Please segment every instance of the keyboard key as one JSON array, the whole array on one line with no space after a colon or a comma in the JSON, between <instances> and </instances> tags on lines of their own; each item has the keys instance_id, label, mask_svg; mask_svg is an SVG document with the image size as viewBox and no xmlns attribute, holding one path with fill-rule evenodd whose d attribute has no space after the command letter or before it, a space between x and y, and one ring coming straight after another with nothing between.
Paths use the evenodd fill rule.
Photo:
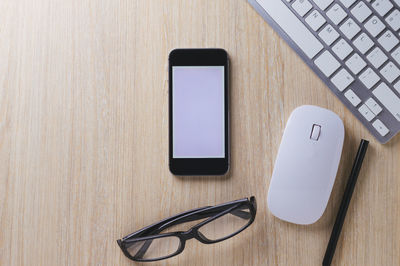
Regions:
<instances>
[{"instance_id":1,"label":"keyboard key","mask_svg":"<svg viewBox=\"0 0 400 266\"><path fill-rule=\"evenodd\" d=\"M385 26L382 22L377 16L374 16L368 20L364 25L364 26L373 37L376 37L384 28L385 30Z\"/></svg>"},{"instance_id":2,"label":"keyboard key","mask_svg":"<svg viewBox=\"0 0 400 266\"><path fill-rule=\"evenodd\" d=\"M340 0L345 7L348 8L357 0Z\"/></svg>"},{"instance_id":3,"label":"keyboard key","mask_svg":"<svg viewBox=\"0 0 400 266\"><path fill-rule=\"evenodd\" d=\"M389 0L376 0L376 1L372 3L372 7L377 11L379 15L383 17L393 6L393 4L391 4Z\"/></svg>"},{"instance_id":4,"label":"keyboard key","mask_svg":"<svg viewBox=\"0 0 400 266\"><path fill-rule=\"evenodd\" d=\"M395 58L395 60L400 66L400 45L398 48L394 50L395 51L391 54L393 58L394 60Z\"/></svg>"},{"instance_id":5,"label":"keyboard key","mask_svg":"<svg viewBox=\"0 0 400 266\"><path fill-rule=\"evenodd\" d=\"M340 39L332 48L333 52L342 60L348 56L353 50L353 49L344 39Z\"/></svg>"},{"instance_id":6,"label":"keyboard key","mask_svg":"<svg viewBox=\"0 0 400 266\"><path fill-rule=\"evenodd\" d=\"M365 61L356 53L352 55L345 63L354 74L357 74L367 65Z\"/></svg>"},{"instance_id":7,"label":"keyboard key","mask_svg":"<svg viewBox=\"0 0 400 266\"><path fill-rule=\"evenodd\" d=\"M341 69L331 80L332 83L336 86L338 90L342 92L343 91L354 81L354 79L348 71L344 69Z\"/></svg>"},{"instance_id":8,"label":"keyboard key","mask_svg":"<svg viewBox=\"0 0 400 266\"><path fill-rule=\"evenodd\" d=\"M394 87L400 95L400 81L398 81L394 86Z\"/></svg>"},{"instance_id":9,"label":"keyboard key","mask_svg":"<svg viewBox=\"0 0 400 266\"><path fill-rule=\"evenodd\" d=\"M359 97L350 89L344 93L345 97L349 100L352 105L356 107L361 101Z\"/></svg>"},{"instance_id":10,"label":"keyboard key","mask_svg":"<svg viewBox=\"0 0 400 266\"><path fill-rule=\"evenodd\" d=\"M313 10L311 13L305 20L310 26L314 31L317 31L324 23L325 25L326 20L325 19L317 10Z\"/></svg>"},{"instance_id":11,"label":"keyboard key","mask_svg":"<svg viewBox=\"0 0 400 266\"><path fill-rule=\"evenodd\" d=\"M369 38L367 34L363 32L355 39L353 43L359 51L363 54L365 54L374 44L374 42Z\"/></svg>"},{"instance_id":12,"label":"keyboard key","mask_svg":"<svg viewBox=\"0 0 400 266\"><path fill-rule=\"evenodd\" d=\"M378 104L373 98L369 98L365 103L370 110L376 115L378 115L382 110L382 109Z\"/></svg>"},{"instance_id":13,"label":"keyboard key","mask_svg":"<svg viewBox=\"0 0 400 266\"><path fill-rule=\"evenodd\" d=\"M359 77L361 82L369 89L371 89L380 79L378 75L370 68L367 68Z\"/></svg>"},{"instance_id":14,"label":"keyboard key","mask_svg":"<svg viewBox=\"0 0 400 266\"><path fill-rule=\"evenodd\" d=\"M399 42L398 38L389 30L388 29L378 40L378 41L383 47L388 52L394 48Z\"/></svg>"},{"instance_id":15,"label":"keyboard key","mask_svg":"<svg viewBox=\"0 0 400 266\"><path fill-rule=\"evenodd\" d=\"M362 23L371 13L372 15L372 11L368 8L364 2L360 1L351 11L351 12L358 21Z\"/></svg>"},{"instance_id":16,"label":"keyboard key","mask_svg":"<svg viewBox=\"0 0 400 266\"><path fill-rule=\"evenodd\" d=\"M324 51L314 62L323 73L328 77L340 67L340 64L329 51Z\"/></svg>"},{"instance_id":17,"label":"keyboard key","mask_svg":"<svg viewBox=\"0 0 400 266\"><path fill-rule=\"evenodd\" d=\"M339 33L330 25L328 24L323 28L319 34L319 35L324 42L328 45L330 45L339 37Z\"/></svg>"},{"instance_id":18,"label":"keyboard key","mask_svg":"<svg viewBox=\"0 0 400 266\"><path fill-rule=\"evenodd\" d=\"M386 18L386 22L396 31L400 29L400 11L396 9L391 13L390 13L388 17Z\"/></svg>"},{"instance_id":19,"label":"keyboard key","mask_svg":"<svg viewBox=\"0 0 400 266\"><path fill-rule=\"evenodd\" d=\"M380 48L377 47L371 51L367 56L367 58L372 65L376 68L379 68L388 58L382 51Z\"/></svg>"},{"instance_id":20,"label":"keyboard key","mask_svg":"<svg viewBox=\"0 0 400 266\"><path fill-rule=\"evenodd\" d=\"M380 72L390 83L394 81L400 74L400 70L391 62L390 62L384 66L381 70Z\"/></svg>"},{"instance_id":21,"label":"keyboard key","mask_svg":"<svg viewBox=\"0 0 400 266\"><path fill-rule=\"evenodd\" d=\"M393 0L396 4L400 7L400 0Z\"/></svg>"},{"instance_id":22,"label":"keyboard key","mask_svg":"<svg viewBox=\"0 0 400 266\"><path fill-rule=\"evenodd\" d=\"M332 21L335 25L338 25L346 16L347 18L347 14L338 4L334 4L332 8L327 11L327 15Z\"/></svg>"},{"instance_id":23,"label":"keyboard key","mask_svg":"<svg viewBox=\"0 0 400 266\"><path fill-rule=\"evenodd\" d=\"M381 136L385 136L389 133L389 129L378 119L376 119L372 124L374 128L378 131Z\"/></svg>"},{"instance_id":24,"label":"keyboard key","mask_svg":"<svg viewBox=\"0 0 400 266\"><path fill-rule=\"evenodd\" d=\"M312 59L318 52L322 50L323 46L321 43L294 14L288 8L282 1L274 1L274 5L271 5L271 0L256 0L269 15L280 27L296 44L307 56L308 58Z\"/></svg>"},{"instance_id":25,"label":"keyboard key","mask_svg":"<svg viewBox=\"0 0 400 266\"><path fill-rule=\"evenodd\" d=\"M314 1L320 9L324 10L335 0L314 0Z\"/></svg>"},{"instance_id":26,"label":"keyboard key","mask_svg":"<svg viewBox=\"0 0 400 266\"><path fill-rule=\"evenodd\" d=\"M364 103L363 106L362 104L358 110L364 117L369 123L375 116L375 115Z\"/></svg>"},{"instance_id":27,"label":"keyboard key","mask_svg":"<svg viewBox=\"0 0 400 266\"><path fill-rule=\"evenodd\" d=\"M310 2L306 0L296 0L292 5L293 9L301 16L303 17L310 9L311 11L312 6Z\"/></svg>"},{"instance_id":28,"label":"keyboard key","mask_svg":"<svg viewBox=\"0 0 400 266\"><path fill-rule=\"evenodd\" d=\"M373 93L377 98L392 115L399 121L400 121L400 99L396 95L385 83L381 83L373 92Z\"/></svg>"},{"instance_id":29,"label":"keyboard key","mask_svg":"<svg viewBox=\"0 0 400 266\"><path fill-rule=\"evenodd\" d=\"M340 27L340 29L347 38L351 40L360 30L360 28L353 19L349 18L350 19L347 19L345 23Z\"/></svg>"}]
</instances>

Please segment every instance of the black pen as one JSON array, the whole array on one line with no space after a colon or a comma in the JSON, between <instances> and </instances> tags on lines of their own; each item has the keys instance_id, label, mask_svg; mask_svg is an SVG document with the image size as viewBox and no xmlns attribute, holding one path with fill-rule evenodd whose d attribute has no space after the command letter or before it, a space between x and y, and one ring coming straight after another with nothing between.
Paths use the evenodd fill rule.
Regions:
<instances>
[{"instance_id":1,"label":"black pen","mask_svg":"<svg viewBox=\"0 0 400 266\"><path fill-rule=\"evenodd\" d=\"M366 140L362 139L356 156L353 165L349 179L347 183L343 197L340 206L335 222L328 245L325 254L322 264L323 266L327 266L331 265L331 264L336 247L343 225L346 214L357 180L368 146L369 142Z\"/></svg>"}]
</instances>

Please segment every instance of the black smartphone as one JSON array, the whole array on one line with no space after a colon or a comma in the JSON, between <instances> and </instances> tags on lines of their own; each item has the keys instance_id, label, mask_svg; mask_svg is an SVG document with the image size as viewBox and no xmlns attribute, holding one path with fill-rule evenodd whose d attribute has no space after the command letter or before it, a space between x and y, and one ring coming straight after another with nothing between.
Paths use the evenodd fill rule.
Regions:
<instances>
[{"instance_id":1,"label":"black smartphone","mask_svg":"<svg viewBox=\"0 0 400 266\"><path fill-rule=\"evenodd\" d=\"M228 172L230 152L229 145L229 61L227 52L222 49L174 49L169 56L169 167L171 172L176 175L222 175Z\"/></svg>"}]
</instances>

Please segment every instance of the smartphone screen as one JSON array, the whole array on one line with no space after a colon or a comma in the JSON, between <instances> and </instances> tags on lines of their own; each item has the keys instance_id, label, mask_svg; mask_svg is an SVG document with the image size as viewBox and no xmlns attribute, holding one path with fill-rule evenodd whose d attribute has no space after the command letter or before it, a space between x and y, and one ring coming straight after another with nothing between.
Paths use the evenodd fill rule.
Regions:
<instances>
[{"instance_id":1,"label":"smartphone screen","mask_svg":"<svg viewBox=\"0 0 400 266\"><path fill-rule=\"evenodd\" d=\"M171 172L178 175L221 175L227 172L229 167L229 143L228 94L228 60L227 53L221 49L177 49L170 52L169 63L169 146L169 159Z\"/></svg>"},{"instance_id":2,"label":"smartphone screen","mask_svg":"<svg viewBox=\"0 0 400 266\"><path fill-rule=\"evenodd\" d=\"M225 158L224 99L224 66L172 66L173 90L173 108L172 112L173 120L173 158Z\"/></svg>"}]
</instances>

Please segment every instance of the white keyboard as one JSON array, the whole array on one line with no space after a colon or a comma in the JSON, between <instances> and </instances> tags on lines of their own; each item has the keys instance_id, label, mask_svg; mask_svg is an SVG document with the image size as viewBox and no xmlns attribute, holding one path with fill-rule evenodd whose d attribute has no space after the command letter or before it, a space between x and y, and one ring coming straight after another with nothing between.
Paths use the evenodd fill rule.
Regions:
<instances>
[{"instance_id":1,"label":"white keyboard","mask_svg":"<svg viewBox=\"0 0 400 266\"><path fill-rule=\"evenodd\" d=\"M262 16L288 43L329 87L332 91L353 113L381 143L386 143L400 131L400 0L247 0Z\"/></svg>"}]
</instances>

